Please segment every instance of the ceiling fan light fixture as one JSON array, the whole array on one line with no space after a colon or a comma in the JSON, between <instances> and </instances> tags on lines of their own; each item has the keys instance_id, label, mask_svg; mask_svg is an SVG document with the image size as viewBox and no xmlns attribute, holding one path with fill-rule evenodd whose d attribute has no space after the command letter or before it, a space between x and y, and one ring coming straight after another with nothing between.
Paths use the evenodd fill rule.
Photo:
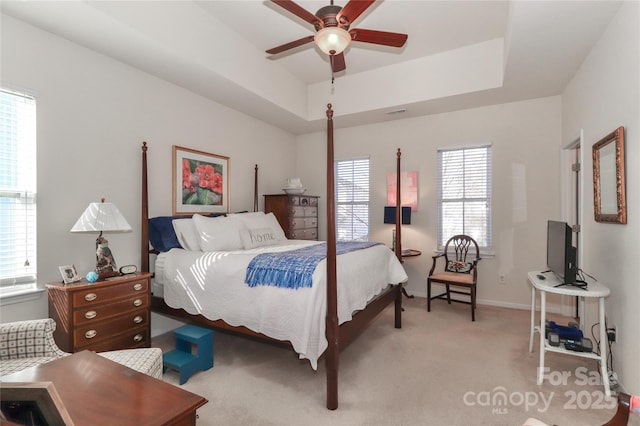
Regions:
<instances>
[{"instance_id":1,"label":"ceiling fan light fixture","mask_svg":"<svg viewBox=\"0 0 640 426\"><path fill-rule=\"evenodd\" d=\"M318 47L327 55L337 55L343 52L349 44L351 40L351 35L345 29L338 27L326 27L319 30L314 36L314 40Z\"/></svg>"}]
</instances>

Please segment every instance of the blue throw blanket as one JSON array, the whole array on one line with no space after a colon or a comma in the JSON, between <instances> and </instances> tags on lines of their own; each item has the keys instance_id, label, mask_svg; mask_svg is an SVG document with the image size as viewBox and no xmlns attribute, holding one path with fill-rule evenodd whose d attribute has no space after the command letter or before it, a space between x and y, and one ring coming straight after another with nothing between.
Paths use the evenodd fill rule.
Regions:
<instances>
[{"instance_id":1,"label":"blue throw blanket","mask_svg":"<svg viewBox=\"0 0 640 426\"><path fill-rule=\"evenodd\" d=\"M327 256L327 242L285 252L260 254L253 258L248 266L245 281L251 288L259 285L267 285L294 289L312 286L312 276L317 264ZM337 255L374 246L380 244L376 242L338 242L336 248Z\"/></svg>"}]
</instances>

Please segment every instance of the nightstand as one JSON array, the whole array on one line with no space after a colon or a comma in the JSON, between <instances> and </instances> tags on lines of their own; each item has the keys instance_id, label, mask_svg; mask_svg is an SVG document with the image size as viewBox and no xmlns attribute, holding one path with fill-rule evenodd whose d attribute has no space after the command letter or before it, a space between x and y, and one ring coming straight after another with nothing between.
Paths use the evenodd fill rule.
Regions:
<instances>
[{"instance_id":1,"label":"nightstand","mask_svg":"<svg viewBox=\"0 0 640 426\"><path fill-rule=\"evenodd\" d=\"M47 284L49 307L49 316L55 320L57 325L54 335L57 345L66 352L78 352L84 350L90 350L98 352L150 346L150 272L116 277L108 280L91 283L83 281L66 285L60 282Z\"/></svg>"}]
</instances>

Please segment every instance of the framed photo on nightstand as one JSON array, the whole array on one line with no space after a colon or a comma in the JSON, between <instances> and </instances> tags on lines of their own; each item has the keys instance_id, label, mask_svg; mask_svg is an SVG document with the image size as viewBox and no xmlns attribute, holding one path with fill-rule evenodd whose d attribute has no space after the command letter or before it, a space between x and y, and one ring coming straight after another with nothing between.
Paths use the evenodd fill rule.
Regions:
<instances>
[{"instance_id":1,"label":"framed photo on nightstand","mask_svg":"<svg viewBox=\"0 0 640 426\"><path fill-rule=\"evenodd\" d=\"M67 265L65 266L60 266L59 268L64 284L68 284L80 281L81 279L78 274L75 265Z\"/></svg>"}]
</instances>

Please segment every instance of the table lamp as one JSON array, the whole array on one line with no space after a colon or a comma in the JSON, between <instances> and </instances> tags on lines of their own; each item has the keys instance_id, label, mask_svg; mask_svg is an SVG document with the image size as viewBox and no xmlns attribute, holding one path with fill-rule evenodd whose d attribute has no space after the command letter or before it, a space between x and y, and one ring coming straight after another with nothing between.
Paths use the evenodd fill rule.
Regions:
<instances>
[{"instance_id":1,"label":"table lamp","mask_svg":"<svg viewBox=\"0 0 640 426\"><path fill-rule=\"evenodd\" d=\"M396 224L396 206L385 206L384 211L384 224ZM411 206L402 206L401 215L401 224L406 225L411 224ZM395 227L392 232L392 248L395 252L396 238Z\"/></svg>"},{"instance_id":2,"label":"table lamp","mask_svg":"<svg viewBox=\"0 0 640 426\"><path fill-rule=\"evenodd\" d=\"M95 202L90 204L71 229L70 232L81 232L85 233L94 232L99 232L96 242L96 267L95 271L98 275L98 279L102 279L119 275L113 253L108 246L108 241L102 236L103 232L132 232L131 227L114 204L105 202L103 197L100 203Z\"/></svg>"}]
</instances>

